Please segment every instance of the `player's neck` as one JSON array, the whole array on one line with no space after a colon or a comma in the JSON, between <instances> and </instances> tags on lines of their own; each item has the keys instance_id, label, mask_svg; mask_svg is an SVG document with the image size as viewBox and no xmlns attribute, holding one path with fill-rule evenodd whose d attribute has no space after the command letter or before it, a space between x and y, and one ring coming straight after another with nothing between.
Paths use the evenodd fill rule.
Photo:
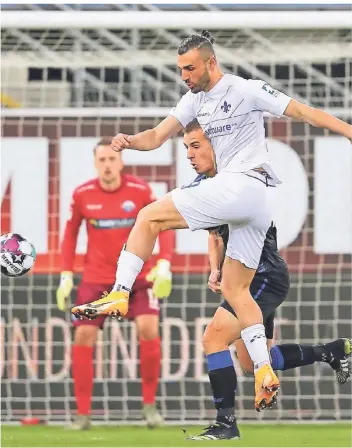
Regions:
<instances>
[{"instance_id":1,"label":"player's neck","mask_svg":"<svg viewBox=\"0 0 352 448\"><path fill-rule=\"evenodd\" d=\"M210 170L204 173L207 178L210 177L214 177L216 173L216 171L217 170L213 169L211 170Z\"/></svg>"},{"instance_id":2,"label":"player's neck","mask_svg":"<svg viewBox=\"0 0 352 448\"><path fill-rule=\"evenodd\" d=\"M209 92L220 80L224 75L220 70L216 70L216 71L213 76L211 80L207 86L205 90L205 91Z\"/></svg>"},{"instance_id":3,"label":"player's neck","mask_svg":"<svg viewBox=\"0 0 352 448\"><path fill-rule=\"evenodd\" d=\"M100 179L98 179L99 184L102 190L106 191L107 192L112 192L118 189L120 189L119 188L121 184L121 177L117 177L116 179L110 182L105 182L104 180Z\"/></svg>"}]
</instances>

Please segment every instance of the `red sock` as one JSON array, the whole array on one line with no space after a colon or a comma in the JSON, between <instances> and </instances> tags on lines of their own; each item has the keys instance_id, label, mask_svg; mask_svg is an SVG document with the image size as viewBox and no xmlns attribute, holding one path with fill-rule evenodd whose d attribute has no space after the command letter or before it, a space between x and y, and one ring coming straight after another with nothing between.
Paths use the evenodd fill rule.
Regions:
<instances>
[{"instance_id":1,"label":"red sock","mask_svg":"<svg viewBox=\"0 0 352 448\"><path fill-rule=\"evenodd\" d=\"M159 337L153 340L140 340L140 370L142 382L142 388L143 404L154 404L159 379L161 358L161 352L160 339Z\"/></svg>"},{"instance_id":2,"label":"red sock","mask_svg":"<svg viewBox=\"0 0 352 448\"><path fill-rule=\"evenodd\" d=\"M82 415L89 415L91 411L91 404L94 372L93 357L93 347L78 345L73 345L72 350L72 373L74 381L74 391L76 399L77 409L77 414Z\"/></svg>"}]
</instances>

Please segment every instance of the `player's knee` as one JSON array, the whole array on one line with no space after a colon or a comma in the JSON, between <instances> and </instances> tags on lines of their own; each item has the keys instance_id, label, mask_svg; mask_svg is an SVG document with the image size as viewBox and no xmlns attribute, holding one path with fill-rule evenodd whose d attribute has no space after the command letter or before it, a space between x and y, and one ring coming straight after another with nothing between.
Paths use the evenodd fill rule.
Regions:
<instances>
[{"instance_id":1,"label":"player's knee","mask_svg":"<svg viewBox=\"0 0 352 448\"><path fill-rule=\"evenodd\" d=\"M153 316L143 315L136 318L136 322L138 333L139 339L148 340L153 340L159 337L159 322L157 316Z\"/></svg>"},{"instance_id":2,"label":"player's knee","mask_svg":"<svg viewBox=\"0 0 352 448\"><path fill-rule=\"evenodd\" d=\"M95 326L89 325L82 325L78 327L77 327L75 331L74 342L76 345L80 345L92 347L96 344L99 328Z\"/></svg>"},{"instance_id":3,"label":"player's knee","mask_svg":"<svg viewBox=\"0 0 352 448\"><path fill-rule=\"evenodd\" d=\"M147 205L138 212L137 219L137 223L142 224L148 224L151 219L150 205Z\"/></svg>"},{"instance_id":4,"label":"player's knee","mask_svg":"<svg viewBox=\"0 0 352 448\"><path fill-rule=\"evenodd\" d=\"M159 335L159 333L158 328L147 328L143 327L139 332L139 338L145 340L152 340L156 339Z\"/></svg>"},{"instance_id":5,"label":"player's knee","mask_svg":"<svg viewBox=\"0 0 352 448\"><path fill-rule=\"evenodd\" d=\"M226 350L229 344L229 342L225 331L224 330L223 326L218 324L212 321L206 328L203 334L202 343L204 351L207 354L212 353L217 351Z\"/></svg>"},{"instance_id":6,"label":"player's knee","mask_svg":"<svg viewBox=\"0 0 352 448\"><path fill-rule=\"evenodd\" d=\"M148 226L152 231L157 233L161 231L161 222L159 218L158 219L157 211L153 205L154 204L150 204L145 207L139 211L137 218L136 226L137 225L141 225Z\"/></svg>"}]
</instances>

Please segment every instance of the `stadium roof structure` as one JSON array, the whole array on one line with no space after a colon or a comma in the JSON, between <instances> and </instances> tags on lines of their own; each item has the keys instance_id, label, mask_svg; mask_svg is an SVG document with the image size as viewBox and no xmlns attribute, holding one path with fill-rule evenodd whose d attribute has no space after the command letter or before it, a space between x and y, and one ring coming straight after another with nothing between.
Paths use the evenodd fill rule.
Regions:
<instances>
[{"instance_id":1,"label":"stadium roof structure","mask_svg":"<svg viewBox=\"0 0 352 448\"><path fill-rule=\"evenodd\" d=\"M2 67L44 67L67 68L73 72L84 69L117 67L130 71L134 80L141 80L152 88L162 90L171 103L178 99L180 92L184 92L184 86L176 70L175 53L181 39L199 29L199 25L210 28L215 38L217 55L225 69L233 71L234 67L239 67L251 77L263 79L299 99L304 98L299 88L284 81L275 75L276 67L284 65L297 69L318 86L321 91L329 89L342 100L340 106L349 107L351 99L351 66L352 43L351 16L344 11L255 11L224 11L213 5L193 5L192 10L171 12L164 7L153 5L140 5L131 11L130 5L112 5L111 11L99 10L78 11L75 5L55 5L54 11L43 5L22 5L26 10L7 10L2 13ZM319 70L319 64L344 63L347 71L342 80L325 70ZM85 79L94 86L116 96L109 86L96 76L85 72ZM162 74L162 79L151 73L154 69ZM270 70L263 70L263 65L270 66ZM169 89L172 83L177 89ZM120 93L120 105L124 104Z\"/></svg>"}]
</instances>

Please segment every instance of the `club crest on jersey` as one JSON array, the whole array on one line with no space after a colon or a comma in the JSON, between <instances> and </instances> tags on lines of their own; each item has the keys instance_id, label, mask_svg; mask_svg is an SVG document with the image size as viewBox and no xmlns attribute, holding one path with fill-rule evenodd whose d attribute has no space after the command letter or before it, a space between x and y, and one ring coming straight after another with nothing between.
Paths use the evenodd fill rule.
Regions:
<instances>
[{"instance_id":1,"label":"club crest on jersey","mask_svg":"<svg viewBox=\"0 0 352 448\"><path fill-rule=\"evenodd\" d=\"M224 101L224 103L221 107L222 111L226 113L228 113L229 112L231 108L231 104L227 103L227 101Z\"/></svg>"},{"instance_id":2,"label":"club crest on jersey","mask_svg":"<svg viewBox=\"0 0 352 448\"><path fill-rule=\"evenodd\" d=\"M134 202L130 200L127 200L123 202L121 206L122 208L125 212L129 212L133 211L136 207L135 203Z\"/></svg>"}]
</instances>

